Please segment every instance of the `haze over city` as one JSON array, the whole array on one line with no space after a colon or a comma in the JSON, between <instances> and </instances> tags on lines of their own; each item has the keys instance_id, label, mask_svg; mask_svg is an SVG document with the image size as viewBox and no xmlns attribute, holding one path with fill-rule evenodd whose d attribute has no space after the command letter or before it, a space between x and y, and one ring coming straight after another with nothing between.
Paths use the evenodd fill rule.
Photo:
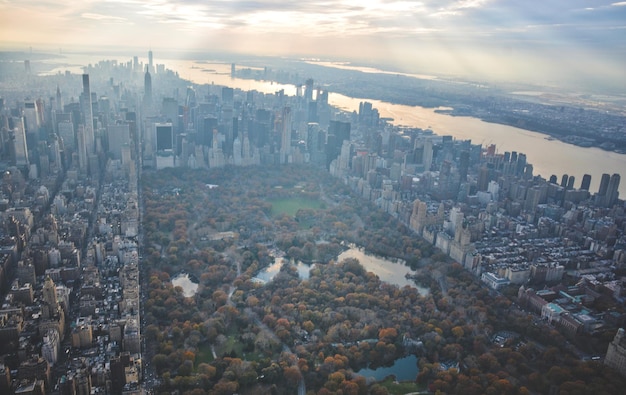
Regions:
<instances>
[{"instance_id":1,"label":"haze over city","mask_svg":"<svg viewBox=\"0 0 626 395\"><path fill-rule=\"evenodd\" d=\"M374 1L237 1L157 0L55 1L8 0L0 3L1 43L5 49L70 51L78 49L92 51L153 48L162 51L175 51L179 54L215 51L254 55L328 58L380 65L400 71L448 74L469 78L522 81L542 84L624 89L626 50L623 38L626 18L626 2L569 0L553 1L538 7L533 2L476 0Z\"/></svg>"},{"instance_id":2,"label":"haze over city","mask_svg":"<svg viewBox=\"0 0 626 395\"><path fill-rule=\"evenodd\" d=\"M618 394L626 387L626 183L620 181L626 168L626 1L553 0L543 3L514 0L332 1L224 0L0 0L0 395L153 394L209 395Z\"/></svg>"}]
</instances>

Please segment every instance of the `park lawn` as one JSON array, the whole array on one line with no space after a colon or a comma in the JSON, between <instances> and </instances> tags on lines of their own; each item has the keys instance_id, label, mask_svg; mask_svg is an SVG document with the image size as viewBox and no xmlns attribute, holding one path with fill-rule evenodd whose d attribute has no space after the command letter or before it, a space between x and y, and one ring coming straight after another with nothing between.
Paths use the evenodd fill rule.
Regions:
<instances>
[{"instance_id":1,"label":"park lawn","mask_svg":"<svg viewBox=\"0 0 626 395\"><path fill-rule=\"evenodd\" d=\"M298 210L303 209L320 209L322 206L322 202L316 199L302 198L295 197L286 198L272 199L268 200L272 205L272 210L271 212L273 216L278 216L284 214L291 216L295 216Z\"/></svg>"},{"instance_id":2,"label":"park lawn","mask_svg":"<svg viewBox=\"0 0 626 395\"><path fill-rule=\"evenodd\" d=\"M421 386L413 382L395 382L392 376L379 383L379 384L384 387L388 390L389 394L394 395L401 395L413 393L427 392L425 386Z\"/></svg>"},{"instance_id":3,"label":"park lawn","mask_svg":"<svg viewBox=\"0 0 626 395\"><path fill-rule=\"evenodd\" d=\"M206 342L203 342L203 343L199 345L198 350L196 353L195 364L195 366L197 366L201 363L209 363L213 361L214 360L210 344Z\"/></svg>"},{"instance_id":4,"label":"park lawn","mask_svg":"<svg viewBox=\"0 0 626 395\"><path fill-rule=\"evenodd\" d=\"M248 361L259 361L268 356L264 353L255 351L249 352L243 352L243 344L238 338L240 334L236 331L232 331L234 332L229 334L226 342L221 346L215 346L216 353L218 357L223 355L224 356L234 355L238 358ZM209 353L211 352L209 347Z\"/></svg>"},{"instance_id":5,"label":"park lawn","mask_svg":"<svg viewBox=\"0 0 626 395\"><path fill-rule=\"evenodd\" d=\"M227 341L223 345L219 346L215 346L217 356L223 355L226 356L233 354L240 358L242 355L242 343L237 340L237 335L232 334L228 336Z\"/></svg>"}]
</instances>

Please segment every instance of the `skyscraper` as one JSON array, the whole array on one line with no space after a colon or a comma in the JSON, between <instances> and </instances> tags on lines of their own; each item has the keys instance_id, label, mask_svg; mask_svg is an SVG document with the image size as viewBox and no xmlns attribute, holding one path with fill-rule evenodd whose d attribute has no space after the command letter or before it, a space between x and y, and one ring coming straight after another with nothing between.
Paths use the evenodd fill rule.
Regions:
<instances>
[{"instance_id":1,"label":"skyscraper","mask_svg":"<svg viewBox=\"0 0 626 395\"><path fill-rule=\"evenodd\" d=\"M606 196L610 179L610 178L609 174L605 173L603 173L601 178L601 182L599 188L598 195L602 196Z\"/></svg>"},{"instance_id":2,"label":"skyscraper","mask_svg":"<svg viewBox=\"0 0 626 395\"><path fill-rule=\"evenodd\" d=\"M15 158L15 165L19 167L29 167L28 147L26 138L26 134L24 128L24 121L23 117L13 117L13 146Z\"/></svg>"},{"instance_id":3,"label":"skyscraper","mask_svg":"<svg viewBox=\"0 0 626 395\"><path fill-rule=\"evenodd\" d=\"M144 78L144 104L149 105L152 103L152 85L151 76L149 70L150 66L146 67L146 72Z\"/></svg>"},{"instance_id":4,"label":"skyscraper","mask_svg":"<svg viewBox=\"0 0 626 395\"><path fill-rule=\"evenodd\" d=\"M615 172L610 178L607 190L606 199L606 207L611 207L616 204L619 196L619 192L618 192L621 176Z\"/></svg>"},{"instance_id":5,"label":"skyscraper","mask_svg":"<svg viewBox=\"0 0 626 395\"><path fill-rule=\"evenodd\" d=\"M62 112L63 110L63 101L60 89L60 88L57 84L56 95L55 107L54 110L57 111Z\"/></svg>"},{"instance_id":6,"label":"skyscraper","mask_svg":"<svg viewBox=\"0 0 626 395\"><path fill-rule=\"evenodd\" d=\"M81 173L86 174L88 169L88 162L87 145L85 135L85 128L83 125L79 125L78 130L76 134L77 147L78 159L78 163L79 169Z\"/></svg>"},{"instance_id":7,"label":"skyscraper","mask_svg":"<svg viewBox=\"0 0 626 395\"><path fill-rule=\"evenodd\" d=\"M153 58L153 52L150 50L149 49L148 56L149 62L148 67L148 71L154 73Z\"/></svg>"},{"instance_id":8,"label":"skyscraper","mask_svg":"<svg viewBox=\"0 0 626 395\"><path fill-rule=\"evenodd\" d=\"M74 127L73 123L69 120L65 120L58 123L57 127L59 138L60 136L63 142L63 146L66 150L73 151L76 149L76 137L74 131Z\"/></svg>"},{"instance_id":9,"label":"skyscraper","mask_svg":"<svg viewBox=\"0 0 626 395\"><path fill-rule=\"evenodd\" d=\"M94 141L93 112L92 103L92 99L90 87L89 74L83 74L82 77L83 87L83 91L80 98L82 110L84 118L84 133L85 145L87 156L95 151Z\"/></svg>"},{"instance_id":10,"label":"skyscraper","mask_svg":"<svg viewBox=\"0 0 626 395\"><path fill-rule=\"evenodd\" d=\"M154 125L155 129L156 151L165 151L173 149L173 127L171 123L157 123Z\"/></svg>"},{"instance_id":11,"label":"skyscraper","mask_svg":"<svg viewBox=\"0 0 626 395\"><path fill-rule=\"evenodd\" d=\"M280 152L280 163L288 163L289 157L291 153L291 110L288 106L283 108L282 119L281 141Z\"/></svg>"},{"instance_id":12,"label":"skyscraper","mask_svg":"<svg viewBox=\"0 0 626 395\"><path fill-rule=\"evenodd\" d=\"M351 125L349 122L335 121L330 121L328 131L326 142L326 166L329 168L330 163L339 156L344 140L350 140Z\"/></svg>"},{"instance_id":13,"label":"skyscraper","mask_svg":"<svg viewBox=\"0 0 626 395\"><path fill-rule=\"evenodd\" d=\"M589 191L591 180L591 175L587 174L586 173L583 177L580 189Z\"/></svg>"},{"instance_id":14,"label":"skyscraper","mask_svg":"<svg viewBox=\"0 0 626 395\"><path fill-rule=\"evenodd\" d=\"M122 148L126 143L126 145L130 144L130 127L128 123L123 123L119 122L114 125L108 125L107 128L108 143L109 153L114 159L122 159Z\"/></svg>"},{"instance_id":15,"label":"skyscraper","mask_svg":"<svg viewBox=\"0 0 626 395\"><path fill-rule=\"evenodd\" d=\"M38 118L37 102L33 100L28 100L24 102L24 108L25 128L28 133L34 133L38 130L40 123L39 116Z\"/></svg>"},{"instance_id":16,"label":"skyscraper","mask_svg":"<svg viewBox=\"0 0 626 395\"><path fill-rule=\"evenodd\" d=\"M310 102L312 101L313 93L313 88L314 80L310 78L306 80L305 85L305 89L304 96L306 101Z\"/></svg>"},{"instance_id":17,"label":"skyscraper","mask_svg":"<svg viewBox=\"0 0 626 395\"><path fill-rule=\"evenodd\" d=\"M230 87L223 87L222 90L222 100L224 103L228 103L232 104L234 100L234 89Z\"/></svg>"},{"instance_id":18,"label":"skyscraper","mask_svg":"<svg viewBox=\"0 0 626 395\"><path fill-rule=\"evenodd\" d=\"M626 342L625 331L623 328L619 328L612 342L609 344L604 362L606 365L611 367L615 369L623 375L626 375Z\"/></svg>"},{"instance_id":19,"label":"skyscraper","mask_svg":"<svg viewBox=\"0 0 626 395\"><path fill-rule=\"evenodd\" d=\"M51 317L55 315L59 311L59 306L56 287L52 279L48 276L44 279L43 292L43 301L48 311L48 316Z\"/></svg>"},{"instance_id":20,"label":"skyscraper","mask_svg":"<svg viewBox=\"0 0 626 395\"><path fill-rule=\"evenodd\" d=\"M459 169L460 181L462 182L466 182L467 180L468 171L469 167L469 160L470 158L469 151L461 151L459 161Z\"/></svg>"},{"instance_id":21,"label":"skyscraper","mask_svg":"<svg viewBox=\"0 0 626 395\"><path fill-rule=\"evenodd\" d=\"M606 173L602 174L600 185L598 192L594 198L595 204L599 206L606 206L607 202L607 193L609 185L610 179L610 175Z\"/></svg>"}]
</instances>

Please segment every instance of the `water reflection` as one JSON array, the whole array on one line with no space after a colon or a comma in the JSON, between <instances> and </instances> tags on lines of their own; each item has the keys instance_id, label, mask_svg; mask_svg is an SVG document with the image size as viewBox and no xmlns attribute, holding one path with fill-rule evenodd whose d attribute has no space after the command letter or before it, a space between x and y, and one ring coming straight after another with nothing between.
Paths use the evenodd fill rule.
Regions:
<instances>
[{"instance_id":1,"label":"water reflection","mask_svg":"<svg viewBox=\"0 0 626 395\"><path fill-rule=\"evenodd\" d=\"M362 248L352 247L338 256L338 261L350 258L356 258L366 270L377 275L381 280L399 287L410 286L418 289L419 293L423 296L427 295L429 292L427 288L417 286L413 280L407 279L406 274L415 274L409 267L405 265L404 261L394 261L366 253Z\"/></svg>"},{"instance_id":2,"label":"water reflection","mask_svg":"<svg viewBox=\"0 0 626 395\"><path fill-rule=\"evenodd\" d=\"M186 297L190 297L194 296L198 289L198 284L192 281L188 274L182 273L171 279L171 281L174 287L180 286L183 290L183 295Z\"/></svg>"},{"instance_id":3,"label":"water reflection","mask_svg":"<svg viewBox=\"0 0 626 395\"><path fill-rule=\"evenodd\" d=\"M383 380L387 377L393 375L396 381L402 382L403 381L414 381L419 371L417 364L417 358L414 354L397 360L396 360L392 366L388 367L380 367L376 369L365 368L358 371L357 374L366 378L372 378L377 381Z\"/></svg>"},{"instance_id":4,"label":"water reflection","mask_svg":"<svg viewBox=\"0 0 626 395\"><path fill-rule=\"evenodd\" d=\"M399 287L410 286L417 289L422 296L428 295L429 291L427 288L417 286L412 280L406 278L406 274L414 274L414 272L401 261L394 261L369 254L355 245L348 249L338 256L338 262L348 258L355 258L359 261L366 271L375 273L381 280ZM296 268L301 279L308 279L313 266L299 261L288 260L281 257L275 259L274 263L261 270L253 280L263 283L271 281L278 272L284 263L288 262Z\"/></svg>"},{"instance_id":5,"label":"water reflection","mask_svg":"<svg viewBox=\"0 0 626 395\"><path fill-rule=\"evenodd\" d=\"M253 281L264 283L270 282L278 273L283 265L287 262L296 268L298 274L301 279L308 279L310 274L311 269L315 264L312 265L306 264L300 261L295 262L295 264L293 260L290 261L284 258L280 257L275 259L274 263L261 270L258 275L253 278Z\"/></svg>"}]
</instances>

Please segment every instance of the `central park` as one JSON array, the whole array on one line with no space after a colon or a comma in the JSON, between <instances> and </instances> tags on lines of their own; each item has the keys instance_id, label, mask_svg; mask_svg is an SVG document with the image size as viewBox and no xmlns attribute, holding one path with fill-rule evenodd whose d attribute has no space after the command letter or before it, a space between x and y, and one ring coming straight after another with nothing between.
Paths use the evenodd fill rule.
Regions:
<instances>
[{"instance_id":1,"label":"central park","mask_svg":"<svg viewBox=\"0 0 626 395\"><path fill-rule=\"evenodd\" d=\"M577 394L594 387L599 393L618 393L625 381L597 361L581 361L565 350L566 341L558 332L515 306L510 295L491 292L469 273L393 217L355 196L340 180L317 168L294 166L232 167L207 170L170 169L142 174L143 234L144 333L147 345L147 361L160 378L157 393L210 394L401 394L417 392L479 394L516 394L547 393L556 388L562 394ZM400 286L384 280L354 258L338 259L350 247L370 256L403 263L412 274L408 285ZM198 286L191 295L171 281L183 273ZM257 275L278 262L279 268L269 281L259 281ZM300 276L296 265L306 265L309 276ZM390 376L379 377L371 372L390 372ZM504 332L504 343L492 340ZM408 370L410 378L399 376Z\"/></svg>"}]
</instances>

